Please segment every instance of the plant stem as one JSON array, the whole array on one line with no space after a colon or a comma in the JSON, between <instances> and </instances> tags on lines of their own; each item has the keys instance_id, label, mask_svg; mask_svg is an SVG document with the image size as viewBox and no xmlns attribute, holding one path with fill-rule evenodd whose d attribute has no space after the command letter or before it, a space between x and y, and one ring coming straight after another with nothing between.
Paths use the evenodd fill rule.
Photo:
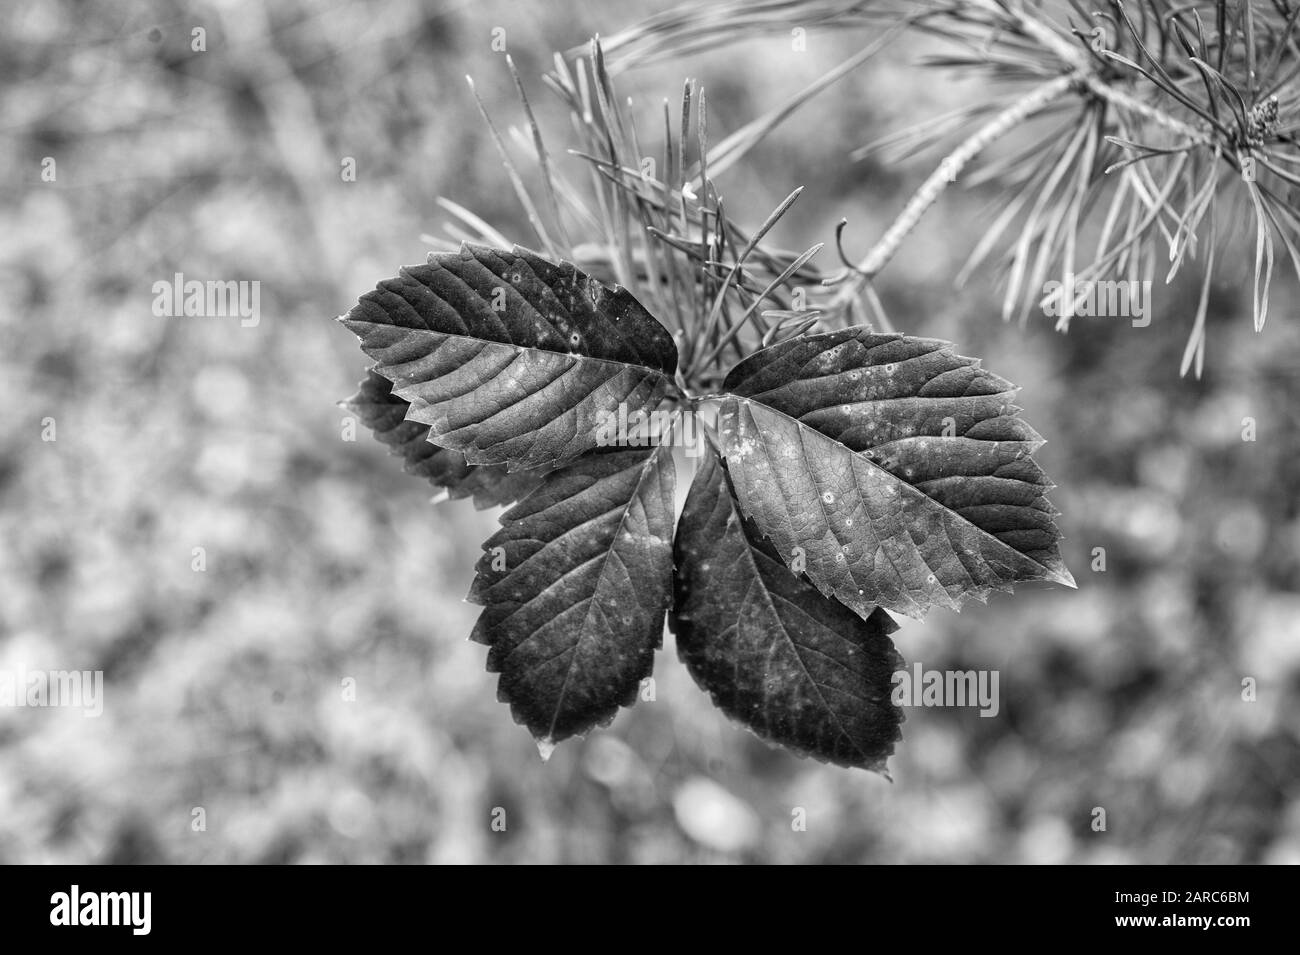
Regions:
<instances>
[{"instance_id":1,"label":"plant stem","mask_svg":"<svg viewBox=\"0 0 1300 955\"><path fill-rule=\"evenodd\" d=\"M855 300L894 255L901 244L958 173L975 156L1012 129L1073 89L1090 93L1114 107L1162 127L1198 145L1210 142L1210 133L1185 122L1105 81L1096 71L1085 51L1069 38L1019 8L994 0L974 0L976 6L982 7L998 18L1012 17L1015 29L1053 54L1070 71L1035 87L986 123L945 158L918 189L884 235L854 269L825 283L841 283L833 302L842 307Z\"/></svg>"},{"instance_id":2,"label":"plant stem","mask_svg":"<svg viewBox=\"0 0 1300 955\"><path fill-rule=\"evenodd\" d=\"M989 145L1025 120L1068 92L1078 81L1074 74L1066 74L1042 84L1003 110L963 142L941 162L909 200L906 206L887 231L846 279L836 296L837 302L843 303L856 297L860 290L890 261L902 242L965 165Z\"/></svg>"}]
</instances>

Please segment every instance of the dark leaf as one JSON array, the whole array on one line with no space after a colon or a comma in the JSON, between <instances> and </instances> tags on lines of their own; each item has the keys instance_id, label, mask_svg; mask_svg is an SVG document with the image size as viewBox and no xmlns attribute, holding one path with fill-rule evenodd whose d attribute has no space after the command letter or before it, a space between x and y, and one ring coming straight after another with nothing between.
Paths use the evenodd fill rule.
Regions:
<instances>
[{"instance_id":1,"label":"dark leaf","mask_svg":"<svg viewBox=\"0 0 1300 955\"><path fill-rule=\"evenodd\" d=\"M438 447L428 441L428 425L405 419L409 403L391 393L393 383L373 372L369 372L355 394L342 403L394 454L403 458L405 472L424 478L452 499L471 497L478 508L506 505L522 498L541 482L541 475L535 471L508 472L503 465L468 465L462 452Z\"/></svg>"},{"instance_id":2,"label":"dark leaf","mask_svg":"<svg viewBox=\"0 0 1300 955\"><path fill-rule=\"evenodd\" d=\"M567 263L554 264L519 246L508 252L465 243L458 253L430 254L428 265L406 268L365 295L341 321L360 338L363 350L378 362L374 370L394 383L393 393L411 404L407 417L430 427L430 439L439 446L462 451L469 464L504 464L513 470L566 463L596 446L594 431L624 403L630 412L654 409L673 388L678 354L670 334L625 289L604 286Z\"/></svg>"},{"instance_id":3,"label":"dark leaf","mask_svg":"<svg viewBox=\"0 0 1300 955\"><path fill-rule=\"evenodd\" d=\"M675 541L675 602L672 620L679 655L696 681L722 710L763 738L839 765L882 770L900 735L902 710L891 703L892 674L905 665L888 637L897 625L879 608L864 620L790 571L768 545L746 532L716 453L710 447L690 489Z\"/></svg>"},{"instance_id":4,"label":"dark leaf","mask_svg":"<svg viewBox=\"0 0 1300 955\"><path fill-rule=\"evenodd\" d=\"M665 612L671 600L673 506L675 474L671 447L593 452L548 475L536 491L501 517L502 529L486 542L469 599L484 606L471 638L489 646L487 669L499 673L498 698L510 704L515 720L528 726L546 756L555 743L612 719L619 706L634 702L640 680L651 674L654 652L661 644Z\"/></svg>"},{"instance_id":5,"label":"dark leaf","mask_svg":"<svg viewBox=\"0 0 1300 955\"><path fill-rule=\"evenodd\" d=\"M956 609L969 597L980 599L1020 581L1043 580L1075 585L1059 554L1056 514L1044 495L1053 486L1031 457L1043 440L1016 415L1015 386L952 351L947 342L851 329L792 340L761 351L732 369L723 387L735 396L720 400L720 441L741 507L790 565L803 570L824 594L832 594L865 618L877 606L920 618L934 603Z\"/></svg>"}]
</instances>

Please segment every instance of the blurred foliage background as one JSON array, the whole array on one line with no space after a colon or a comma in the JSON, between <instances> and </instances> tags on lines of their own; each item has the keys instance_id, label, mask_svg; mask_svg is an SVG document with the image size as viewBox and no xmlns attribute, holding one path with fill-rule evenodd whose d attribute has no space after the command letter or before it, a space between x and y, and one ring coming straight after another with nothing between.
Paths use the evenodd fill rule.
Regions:
<instances>
[{"instance_id":1,"label":"blurred foliage background","mask_svg":"<svg viewBox=\"0 0 1300 955\"><path fill-rule=\"evenodd\" d=\"M1300 337L1294 285L1278 279L1270 322L1257 336L1249 319L1249 247L1215 290L1204 379L1180 379L1177 370L1196 296L1195 277L1157 291L1151 326L1083 319L1064 337L1045 318L1022 327L999 322L992 276L958 292L950 281L985 225L997 191L951 189L879 280L882 298L899 330L949 339L1019 385L1027 419L1051 441L1038 456L1053 478L1078 592L1033 589L905 626L895 638L904 657L930 668L998 668L1002 711L991 720L970 709L911 709L889 780L795 758L730 725L684 673L667 638L656 668L656 699L621 712L612 727L560 748L547 764L496 698L481 646L466 642L477 609L461 601L495 517L460 502L430 507L429 492L364 432L347 442L339 407L367 365L352 336L330 320L400 264L422 261L445 194L527 244L532 240L462 78L471 72L501 126L522 120L492 30L502 28L555 154L567 133L539 79L553 53L626 26L668 3L222 0L193 4L51 0L6 5L0 16L0 209L0 400L0 668L103 669L105 713L0 708L0 862L1300 862ZM791 249L828 239L843 215L848 246L864 251L933 164L850 163L848 152L887 131L982 96L978 83L916 69L921 41L896 45L794 117L721 183L730 216L751 228L796 185L808 188L775 237ZM861 45L863 34L810 32L803 53L779 36L619 75L649 129L688 74L705 85L717 138L777 103ZM154 317L152 284L179 271L188 278L261 281L261 320ZM41 181L43 158L56 159L57 181ZM339 176L344 156L356 159L356 182ZM41 441L45 417L56 419L57 441ZM206 571L192 571L193 547L206 549ZM193 27L206 30L206 51L191 50ZM1241 440L1245 417L1256 419L1257 441ZM357 701L342 700L343 679L356 680ZM1106 809L1106 831L1093 831L1094 807Z\"/></svg>"}]
</instances>

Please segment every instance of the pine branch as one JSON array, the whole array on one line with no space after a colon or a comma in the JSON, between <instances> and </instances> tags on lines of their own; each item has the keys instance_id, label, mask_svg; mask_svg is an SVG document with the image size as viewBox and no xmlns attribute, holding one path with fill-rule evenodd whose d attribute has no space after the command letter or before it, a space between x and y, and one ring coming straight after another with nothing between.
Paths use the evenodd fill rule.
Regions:
<instances>
[{"instance_id":1,"label":"pine branch","mask_svg":"<svg viewBox=\"0 0 1300 955\"><path fill-rule=\"evenodd\" d=\"M856 298L862 290L891 259L922 217L967 164L992 143L1067 93L1077 83L1074 76L1066 75L1044 83L1005 109L964 141L941 162L909 200L905 207L886 232L850 274L827 280L842 283L837 293L838 299Z\"/></svg>"},{"instance_id":2,"label":"pine branch","mask_svg":"<svg viewBox=\"0 0 1300 955\"><path fill-rule=\"evenodd\" d=\"M845 258L826 318L827 324L881 311L871 284L960 170L990 151L1007 134L1053 112L1072 95L1083 107L1076 121L1043 137L1012 159L996 158L965 179L969 184L998 183L1006 193L1002 211L972 253L959 282L990 256L1015 222L1020 224L1002 261L1006 283L1004 317L1025 317L1035 305L1058 317L1057 328L1065 332L1080 298L1072 289L1042 295L1043 282L1054 273L1068 280L1093 215L1105 210L1096 255L1078 263L1080 277L1153 277L1157 260L1168 252L1170 282L1187 260L1201 267L1201 296L1182 371L1201 370L1205 347L1205 319L1213 269L1233 260L1214 246L1237 239L1224 216L1212 215L1217 203L1232 202L1254 228L1254 327L1264 327L1280 241L1300 279L1300 217L1296 211L1300 172L1300 8L1291 0L1196 0L1175 6L1163 0L1102 0L1095 12L1078 0L1025 3L1018 0L769 0L755 4L724 2L681 6L617 36L620 68L783 31L791 24L840 29L887 23L945 41L954 52L925 59L927 68L964 68L1026 87L988 120L989 104L968 108L886 139L897 158L955 140L866 257L855 265ZM758 126L745 136L744 149L753 149L770 128ZM822 92L819 88L791 102L797 109ZM864 51L878 43L878 33L864 42ZM857 160L876 147L863 147L852 155Z\"/></svg>"}]
</instances>

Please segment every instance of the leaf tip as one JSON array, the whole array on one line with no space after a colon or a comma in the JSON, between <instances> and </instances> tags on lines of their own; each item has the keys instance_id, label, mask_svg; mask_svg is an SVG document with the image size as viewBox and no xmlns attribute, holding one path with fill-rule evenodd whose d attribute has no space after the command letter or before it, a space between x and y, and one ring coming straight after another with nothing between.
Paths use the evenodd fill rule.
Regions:
<instances>
[{"instance_id":1,"label":"leaf tip","mask_svg":"<svg viewBox=\"0 0 1300 955\"><path fill-rule=\"evenodd\" d=\"M1071 573L1063 562L1057 566L1050 568L1052 572L1048 579L1052 582L1060 584L1071 589L1077 589L1077 584Z\"/></svg>"},{"instance_id":2,"label":"leaf tip","mask_svg":"<svg viewBox=\"0 0 1300 955\"><path fill-rule=\"evenodd\" d=\"M540 756L543 762L548 762L557 745L556 741L549 737L535 740Z\"/></svg>"}]
</instances>

